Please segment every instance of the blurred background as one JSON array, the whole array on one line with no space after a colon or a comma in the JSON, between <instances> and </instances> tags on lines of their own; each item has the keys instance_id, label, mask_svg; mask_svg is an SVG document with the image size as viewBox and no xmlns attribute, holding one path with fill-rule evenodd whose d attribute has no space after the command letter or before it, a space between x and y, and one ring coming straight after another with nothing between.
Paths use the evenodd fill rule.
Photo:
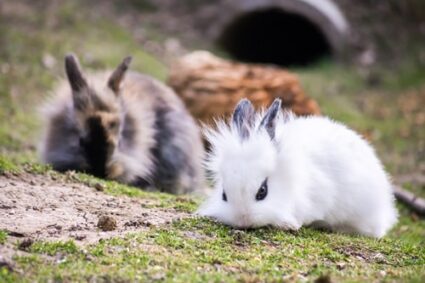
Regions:
<instances>
[{"instance_id":1,"label":"blurred background","mask_svg":"<svg viewBox=\"0 0 425 283\"><path fill-rule=\"evenodd\" d=\"M105 0L101 1L63 0L1 0L0 5L0 154L15 162L35 162L37 145L40 132L40 120L37 115L38 107L48 95L58 78L63 77L63 56L71 51L77 54L86 69L102 69L115 67L123 57L130 54L134 56L132 68L166 81L170 67L176 59L194 50L203 49L224 58L242 62L273 64L296 74L305 93L317 101L323 114L344 122L364 135L376 148L386 167L398 183L420 195L425 195L425 0L384 1L362 0L207 0Z\"/></svg>"}]
</instances>

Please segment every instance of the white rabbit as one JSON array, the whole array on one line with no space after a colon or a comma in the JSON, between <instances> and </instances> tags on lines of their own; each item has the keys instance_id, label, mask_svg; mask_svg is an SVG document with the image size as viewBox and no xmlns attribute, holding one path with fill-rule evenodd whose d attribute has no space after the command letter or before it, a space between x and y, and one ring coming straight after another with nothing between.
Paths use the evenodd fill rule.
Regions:
<instances>
[{"instance_id":1,"label":"white rabbit","mask_svg":"<svg viewBox=\"0 0 425 283\"><path fill-rule=\"evenodd\" d=\"M265 113L256 114L250 101L243 98L236 107L230 125L222 121L217 122L216 129L206 128L205 133L206 137L211 144L211 151L206 162L207 169L212 175L215 186L214 192L200 208L197 213L203 216L207 216L229 225L240 228L255 227L271 225L285 229L298 230L302 225L324 226L335 231L381 237L396 223L398 214L395 206L391 183L372 147L356 133L345 126L324 117L294 117L290 112L281 112L281 101L277 98Z\"/></svg>"}]
</instances>

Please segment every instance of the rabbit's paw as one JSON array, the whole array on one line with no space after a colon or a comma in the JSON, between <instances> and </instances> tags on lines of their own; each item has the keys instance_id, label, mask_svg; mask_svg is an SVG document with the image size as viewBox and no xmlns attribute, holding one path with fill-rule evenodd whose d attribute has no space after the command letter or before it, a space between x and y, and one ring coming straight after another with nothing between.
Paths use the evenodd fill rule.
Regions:
<instances>
[{"instance_id":1,"label":"rabbit's paw","mask_svg":"<svg viewBox=\"0 0 425 283\"><path fill-rule=\"evenodd\" d=\"M108 172L107 177L110 179L117 179L124 174L124 170L125 172L123 165L118 162L112 162L108 164Z\"/></svg>"}]
</instances>

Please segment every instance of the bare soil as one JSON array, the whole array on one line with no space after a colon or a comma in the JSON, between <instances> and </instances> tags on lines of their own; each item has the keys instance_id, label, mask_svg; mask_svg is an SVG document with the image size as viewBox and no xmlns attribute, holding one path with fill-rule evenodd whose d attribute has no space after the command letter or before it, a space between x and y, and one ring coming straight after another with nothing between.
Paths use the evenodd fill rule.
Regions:
<instances>
[{"instance_id":1,"label":"bare soil","mask_svg":"<svg viewBox=\"0 0 425 283\"><path fill-rule=\"evenodd\" d=\"M8 232L10 238L16 238L38 240L63 240L74 239L77 244L86 244L93 243L101 239L124 235L129 232L141 231L150 226L164 225L181 218L190 216L186 213L164 208L149 208L155 205L153 200L147 199L112 196L83 184L54 180L50 176L27 174L15 174L0 175L0 229ZM99 219L107 217L117 224L110 229L102 229L102 225L99 225ZM2 248L7 248L0 246L0 255Z\"/></svg>"}]
</instances>

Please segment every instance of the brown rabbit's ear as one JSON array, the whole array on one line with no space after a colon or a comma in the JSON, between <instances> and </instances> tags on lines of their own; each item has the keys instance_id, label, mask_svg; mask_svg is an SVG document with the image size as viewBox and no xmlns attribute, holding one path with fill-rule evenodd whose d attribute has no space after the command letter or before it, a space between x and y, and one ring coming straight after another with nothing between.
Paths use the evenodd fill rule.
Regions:
<instances>
[{"instance_id":1,"label":"brown rabbit's ear","mask_svg":"<svg viewBox=\"0 0 425 283\"><path fill-rule=\"evenodd\" d=\"M274 101L271 105L267 110L260 124L259 128L265 128L271 139L273 140L275 135L275 132L277 117L281 108L281 99L278 98L274 100Z\"/></svg>"},{"instance_id":2,"label":"brown rabbit's ear","mask_svg":"<svg viewBox=\"0 0 425 283\"><path fill-rule=\"evenodd\" d=\"M254 108L252 104L248 99L244 98L237 105L234 111L232 118L232 122L235 127L237 130L242 140L247 139L249 136L250 127L252 126L254 119L254 115L255 113Z\"/></svg>"},{"instance_id":3,"label":"brown rabbit's ear","mask_svg":"<svg viewBox=\"0 0 425 283\"><path fill-rule=\"evenodd\" d=\"M74 92L79 92L83 89L88 87L87 81L84 78L81 72L78 60L76 56L72 54L68 54L65 58L65 68L66 72L71 88Z\"/></svg>"},{"instance_id":4,"label":"brown rabbit's ear","mask_svg":"<svg viewBox=\"0 0 425 283\"><path fill-rule=\"evenodd\" d=\"M81 111L87 107L89 103L89 98L86 90L88 89L88 84L81 72L78 60L76 56L72 54L68 54L65 58L65 68L66 72L72 91L72 96L73 100L74 108Z\"/></svg>"},{"instance_id":5,"label":"brown rabbit's ear","mask_svg":"<svg viewBox=\"0 0 425 283\"><path fill-rule=\"evenodd\" d=\"M124 58L120 65L117 67L110 77L108 81L108 86L116 93L118 93L120 85L125 75L126 71L127 71L132 60L132 56L127 56L129 57Z\"/></svg>"}]
</instances>

